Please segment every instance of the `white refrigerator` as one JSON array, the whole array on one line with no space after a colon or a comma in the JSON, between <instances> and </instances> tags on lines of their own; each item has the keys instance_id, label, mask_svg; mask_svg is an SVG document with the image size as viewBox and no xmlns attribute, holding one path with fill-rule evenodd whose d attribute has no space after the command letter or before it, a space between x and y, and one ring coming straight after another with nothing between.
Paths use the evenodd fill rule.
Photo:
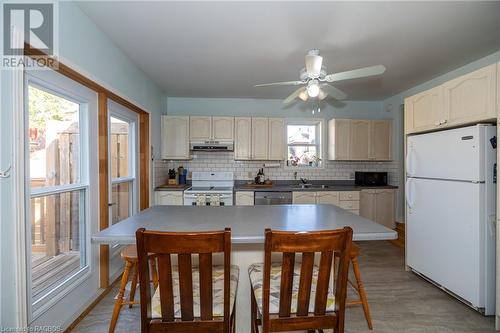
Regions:
<instances>
[{"instance_id":1,"label":"white refrigerator","mask_svg":"<svg viewBox=\"0 0 500 333\"><path fill-rule=\"evenodd\" d=\"M406 175L406 216L407 242L406 263L410 269L477 310L487 315L495 315L495 230L496 192L495 185L496 151L491 141L496 135L496 126L483 124L468 127L411 136L407 137Z\"/></svg>"}]
</instances>

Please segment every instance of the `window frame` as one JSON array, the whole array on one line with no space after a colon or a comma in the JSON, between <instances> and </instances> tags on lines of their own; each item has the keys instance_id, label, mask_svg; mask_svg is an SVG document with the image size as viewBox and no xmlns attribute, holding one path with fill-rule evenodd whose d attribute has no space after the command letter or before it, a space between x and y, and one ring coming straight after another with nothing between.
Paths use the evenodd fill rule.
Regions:
<instances>
[{"instance_id":1,"label":"window frame","mask_svg":"<svg viewBox=\"0 0 500 333\"><path fill-rule=\"evenodd\" d=\"M129 212L130 216L134 215L138 212L139 204L139 188L138 181L139 161L138 150L140 146L139 137L139 115L135 112L109 99L107 100L108 118L108 164L108 189L108 208L112 203L112 186L120 184L129 183ZM111 118L115 118L119 120L126 121L129 125L129 132L133 133L133 137L129 135L128 142L129 151L128 158L128 163L129 169L128 176L115 178L112 177L111 158ZM109 258L112 259L118 256L123 245L115 244L110 246ZM113 225L112 213L112 209L109 209L109 226Z\"/></svg>"},{"instance_id":2,"label":"window frame","mask_svg":"<svg viewBox=\"0 0 500 333\"><path fill-rule=\"evenodd\" d=\"M325 151L324 146L326 135L324 128L325 119L321 118L291 118L286 120L285 135L285 148L286 154L285 165L285 169L296 170L316 170L325 168ZM321 160L318 166L314 167L314 166L301 165L295 166L289 165L289 161L288 156L289 148L294 146L299 147L309 147L314 146L319 154ZM316 127L320 134L316 133L316 137L319 143L313 144L288 144L288 126L293 125L316 126Z\"/></svg>"},{"instance_id":3,"label":"window frame","mask_svg":"<svg viewBox=\"0 0 500 333\"><path fill-rule=\"evenodd\" d=\"M32 265L31 261L32 251L30 241L26 241L27 261L26 259L27 268L26 272L27 290L26 294L28 309L28 318L29 322L39 317L68 294L74 290L90 277L92 273L92 262L91 235L93 231L92 219L94 215L90 211L93 200L89 195L93 186L90 175L95 170L91 164L89 152L93 142L90 133L91 113L93 109L97 110L97 94L87 87L61 74L51 70L46 70L38 72L33 71L24 73L24 134L27 139L30 118L29 113L29 87L31 86L53 95L70 101L79 104L79 142L80 146L79 169L79 181L72 184L64 184L30 189L30 156L29 145L25 145L24 149L25 159L25 217L26 237L30 240L31 231L31 214L30 205L31 199L64 193L69 193L77 191L80 193L80 218L84 221L80 225L79 235L80 239L80 257L81 267L74 273L65 277L64 281L53 286L51 290L35 300L32 296Z\"/></svg>"}]
</instances>

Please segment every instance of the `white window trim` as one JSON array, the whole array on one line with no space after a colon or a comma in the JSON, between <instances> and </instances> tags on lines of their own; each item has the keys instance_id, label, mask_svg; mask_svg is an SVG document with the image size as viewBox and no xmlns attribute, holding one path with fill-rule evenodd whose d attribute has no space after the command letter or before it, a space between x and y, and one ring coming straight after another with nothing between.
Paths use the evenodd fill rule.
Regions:
<instances>
[{"instance_id":1,"label":"white window trim","mask_svg":"<svg viewBox=\"0 0 500 333\"><path fill-rule=\"evenodd\" d=\"M110 172L109 175L108 186L109 190L108 203L109 208L112 203L112 185L126 183L131 183L131 186L129 200L130 214L131 216L137 213L139 205L139 186L137 177L139 168L138 147L139 149L139 119L138 114L119 104L113 101L108 99L108 133L111 133L111 124L110 119L111 117L126 121L133 126L131 126L131 131L134 132L134 136L129 138L129 146L135 154L129 154L129 165L130 169L129 176L126 177L112 178ZM118 256L122 247L120 244L115 244L110 246L109 258L112 259ZM112 215L110 209L109 214L109 224L112 225ZM110 137L108 134L108 155L110 151L109 147L111 146ZM108 158L108 169L111 170L111 158Z\"/></svg>"},{"instance_id":2,"label":"white window trim","mask_svg":"<svg viewBox=\"0 0 500 333\"><path fill-rule=\"evenodd\" d=\"M24 135L28 132L25 129L29 127L28 102L29 95L28 90L30 85L79 104L80 104L79 117L80 144L81 150L79 183L58 185L47 188L36 188L30 191L29 156L28 144L23 146L26 164L24 179L26 185L25 198L25 235L31 234L29 203L31 198L75 191L85 191L80 200L86 202L80 213L84 216L84 230L81 230L80 237L84 238L80 245L84 247L85 258L85 265L49 292L34 302L32 301L31 286L31 276L27 276L27 288L26 292L28 312L28 322L31 322L41 316L58 302L88 279L96 268L92 268L92 254L91 235L96 229L92 222L97 220L95 211L97 202L96 198L90 197L90 191L94 192L97 184L92 181L90 175L96 173L98 169L89 155L90 147L95 146L97 134L93 128L97 125L89 126L91 119L91 110L97 110L97 94L93 91L69 78L51 70L33 71L25 74L24 99ZM31 260L26 260L26 273L31 274ZM25 242L27 255L31 255L31 242ZM71 92L63 87L72 86Z\"/></svg>"},{"instance_id":3,"label":"white window trim","mask_svg":"<svg viewBox=\"0 0 500 333\"><path fill-rule=\"evenodd\" d=\"M286 157L284 165L284 168L288 170L295 170L299 171L312 170L320 170L326 168L325 153L326 134L325 131L325 119L321 118L290 118L286 120L285 129L285 151ZM312 146L319 147L321 159L320 165L316 167L306 166L301 165L299 166L294 166L288 165L288 146ZM288 144L288 125L313 125L318 126L320 131L319 140L319 144Z\"/></svg>"}]
</instances>

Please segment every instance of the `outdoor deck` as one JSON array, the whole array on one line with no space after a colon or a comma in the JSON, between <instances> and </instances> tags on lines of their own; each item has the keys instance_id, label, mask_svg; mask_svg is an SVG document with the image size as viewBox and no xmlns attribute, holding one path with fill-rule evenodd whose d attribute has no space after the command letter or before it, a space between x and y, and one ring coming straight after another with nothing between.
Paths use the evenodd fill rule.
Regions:
<instances>
[{"instance_id":1,"label":"outdoor deck","mask_svg":"<svg viewBox=\"0 0 500 333\"><path fill-rule=\"evenodd\" d=\"M72 251L49 257L47 256L39 256L35 253L33 253L32 262L32 299L36 300L41 295L49 289L52 288L65 280L80 269L80 252Z\"/></svg>"}]
</instances>

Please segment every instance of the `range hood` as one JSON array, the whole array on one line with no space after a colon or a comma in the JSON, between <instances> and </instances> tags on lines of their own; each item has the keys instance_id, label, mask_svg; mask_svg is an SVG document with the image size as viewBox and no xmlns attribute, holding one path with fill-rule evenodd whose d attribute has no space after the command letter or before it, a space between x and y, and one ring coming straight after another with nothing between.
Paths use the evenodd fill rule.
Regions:
<instances>
[{"instance_id":1,"label":"range hood","mask_svg":"<svg viewBox=\"0 0 500 333\"><path fill-rule=\"evenodd\" d=\"M193 141L195 142L190 142L190 150L193 151L232 151L234 150L234 146L233 142L208 141Z\"/></svg>"}]
</instances>

